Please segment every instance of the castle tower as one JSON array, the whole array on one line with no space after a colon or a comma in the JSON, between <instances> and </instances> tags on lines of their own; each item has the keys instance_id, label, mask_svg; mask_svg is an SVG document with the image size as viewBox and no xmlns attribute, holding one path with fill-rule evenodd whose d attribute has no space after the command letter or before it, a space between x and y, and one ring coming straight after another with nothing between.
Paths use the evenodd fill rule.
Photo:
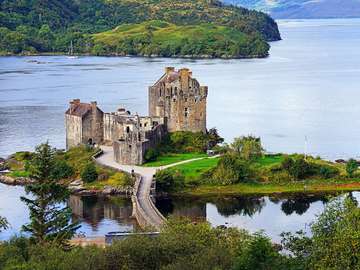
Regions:
<instances>
[{"instance_id":1,"label":"castle tower","mask_svg":"<svg viewBox=\"0 0 360 270\"><path fill-rule=\"evenodd\" d=\"M206 132L206 105L208 90L207 86L200 86L199 82L194 78L192 78L192 73L188 68L183 68L177 71L172 67L165 67L165 73L154 85L149 87L149 115L152 117L165 117L167 120L167 127L169 132L181 131L202 132Z\"/></svg>"}]
</instances>

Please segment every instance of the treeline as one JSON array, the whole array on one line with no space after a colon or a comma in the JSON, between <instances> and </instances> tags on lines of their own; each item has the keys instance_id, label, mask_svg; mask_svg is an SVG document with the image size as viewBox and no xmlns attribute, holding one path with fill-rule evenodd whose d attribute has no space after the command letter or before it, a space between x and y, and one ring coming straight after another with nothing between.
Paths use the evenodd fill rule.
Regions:
<instances>
[{"instance_id":1,"label":"treeline","mask_svg":"<svg viewBox=\"0 0 360 270\"><path fill-rule=\"evenodd\" d=\"M259 233L251 234L243 230L221 226L213 229L209 223L201 222L193 223L185 219L171 219L166 223L158 237L134 236L105 247L74 247L55 245L50 241L42 243L36 243L24 238L15 238L7 242L0 244L0 269L7 270L13 269L32 270L50 269L55 270L113 270L117 269L142 270L173 270L177 269L212 270L216 269L247 270L325 270L360 269L360 239L359 235L360 217L360 211L356 201L351 197L347 197L345 201L337 200L330 202L324 211L311 226L312 237L302 232L292 233L283 233L281 243L275 244L263 234Z\"/></svg>"},{"instance_id":2,"label":"treeline","mask_svg":"<svg viewBox=\"0 0 360 270\"><path fill-rule=\"evenodd\" d=\"M225 58L258 57L263 57L268 56L269 46L259 34L252 34L246 35L232 28L210 24L203 24L191 26L178 26L157 20L139 24L125 25L118 27L113 30L93 35L93 44L90 49L91 53L97 55L132 55L169 57L173 56L180 57Z\"/></svg>"},{"instance_id":3,"label":"treeline","mask_svg":"<svg viewBox=\"0 0 360 270\"><path fill-rule=\"evenodd\" d=\"M179 25L195 25L203 23L211 23L222 26L226 26L252 37L258 35L263 40L280 40L280 35L276 24L270 17L265 14L236 7L224 6L219 2L215 1L197 0L175 1L165 0L161 1L143 0L119 1L89 0L80 1L68 0L64 1L16 0L5 0L0 2L0 53L5 54L9 53L13 54L67 52L71 41L73 42L76 53L93 53L91 34L107 31L125 23L140 23L151 20L162 20Z\"/></svg>"}]
</instances>

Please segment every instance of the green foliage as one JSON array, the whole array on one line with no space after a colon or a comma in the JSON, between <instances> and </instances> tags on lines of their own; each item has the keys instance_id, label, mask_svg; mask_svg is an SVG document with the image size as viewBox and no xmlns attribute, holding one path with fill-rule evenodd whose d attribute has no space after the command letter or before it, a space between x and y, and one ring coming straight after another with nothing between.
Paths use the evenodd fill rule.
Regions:
<instances>
[{"instance_id":1,"label":"green foliage","mask_svg":"<svg viewBox=\"0 0 360 270\"><path fill-rule=\"evenodd\" d=\"M6 218L0 216L0 233L2 230L6 230L7 229L9 225L6 219Z\"/></svg>"},{"instance_id":2,"label":"green foliage","mask_svg":"<svg viewBox=\"0 0 360 270\"><path fill-rule=\"evenodd\" d=\"M110 54L117 55L130 55L161 56L168 57L172 56L185 57L221 57L225 58L234 57L262 57L267 56L269 47L261 37L256 35L252 36L248 36L235 29L224 26L219 26L211 24L187 25L176 25L160 21L151 21L138 24L127 24L119 26L113 30L93 35L93 42L94 46L93 53L99 55L106 55ZM215 132L214 136L219 135Z\"/></svg>"},{"instance_id":3,"label":"green foliage","mask_svg":"<svg viewBox=\"0 0 360 270\"><path fill-rule=\"evenodd\" d=\"M215 147L217 144L222 142L224 140L218 134L215 128L206 133L200 132L179 131L168 134L168 135L158 149L160 153L206 153L207 149Z\"/></svg>"},{"instance_id":4,"label":"green foliage","mask_svg":"<svg viewBox=\"0 0 360 270\"><path fill-rule=\"evenodd\" d=\"M343 202L339 199L334 200L326 206L325 210L311 227L312 237L305 236L303 232L295 235L288 233L284 235L283 244L285 249L289 250L293 254L294 258L298 265L302 265L302 269L317 269L321 270L330 269L360 269L360 209L357 205L352 196L348 196Z\"/></svg>"},{"instance_id":5,"label":"green foliage","mask_svg":"<svg viewBox=\"0 0 360 270\"><path fill-rule=\"evenodd\" d=\"M86 183L90 183L96 181L98 177L98 172L97 174L96 166L91 162L86 165L81 173L81 179Z\"/></svg>"},{"instance_id":6,"label":"green foliage","mask_svg":"<svg viewBox=\"0 0 360 270\"><path fill-rule=\"evenodd\" d=\"M291 157L287 157L283 160L282 164L282 168L289 173L289 175L293 177L296 180L304 179L305 177L310 175L312 171L311 167L307 161L305 160L303 156L298 156L293 158Z\"/></svg>"},{"instance_id":7,"label":"green foliage","mask_svg":"<svg viewBox=\"0 0 360 270\"><path fill-rule=\"evenodd\" d=\"M52 172L52 178L57 179L65 179L69 178L74 175L74 169L64 160L59 160L55 162L55 167Z\"/></svg>"},{"instance_id":8,"label":"green foliage","mask_svg":"<svg viewBox=\"0 0 360 270\"><path fill-rule=\"evenodd\" d=\"M238 155L242 158L246 160L253 160L261 157L263 154L264 149L262 148L261 139L257 137L249 136L242 136L244 137L239 137L234 139L233 143L231 145L231 149Z\"/></svg>"},{"instance_id":9,"label":"green foliage","mask_svg":"<svg viewBox=\"0 0 360 270\"><path fill-rule=\"evenodd\" d=\"M272 244L270 239L265 236L261 234L255 234L253 239L250 242L250 243L236 260L234 270L272 270L289 269L285 263L286 258L282 257Z\"/></svg>"},{"instance_id":10,"label":"green foliage","mask_svg":"<svg viewBox=\"0 0 360 270\"><path fill-rule=\"evenodd\" d=\"M21 200L29 207L30 215L30 223L23 226L23 230L31 235L31 239L36 243L43 244L50 242L55 243L62 246L66 245L68 240L73 236L77 228L76 224L70 223L71 217L71 209L67 207L63 207L59 204L66 202L69 196L68 190L66 186L58 183L58 179L54 178L54 172L56 168L56 163L55 150L47 143L37 146L36 150L28 165L28 170L31 178L35 180L34 183L27 185L25 188L27 194L31 193L32 197L21 197Z\"/></svg>"},{"instance_id":11,"label":"green foliage","mask_svg":"<svg viewBox=\"0 0 360 270\"><path fill-rule=\"evenodd\" d=\"M269 46L264 40L280 40L280 35L275 21L265 14L236 7L224 6L217 1L197 0L189 0L174 2L170 0L157 1L149 0L108 1L98 0L81 1L69 0L42 1L38 0L24 1L17 0L13 1L6 0L0 2L0 53L24 54L40 52L68 52L71 40L77 53L107 54L121 52L132 54L140 52L147 55L154 54L160 55L160 50L164 54L177 55L181 49L182 54L192 54L199 55L205 52L206 42L211 42L217 49L212 52L216 55L221 55L225 52L229 55L261 56L267 53ZM138 35L110 47L108 42L93 44L92 34L104 32L124 24L137 24L152 20L162 20L179 26L207 24L230 28L230 31L219 31L221 38L216 35L210 35L210 39L194 39L195 45L183 39L174 39L174 42L161 42L161 47L156 47L157 42L150 46L144 46L157 36L153 28L147 26L141 35ZM237 46L232 39L222 38L232 31L244 36L241 46ZM183 46L179 48L180 41Z\"/></svg>"},{"instance_id":12,"label":"green foliage","mask_svg":"<svg viewBox=\"0 0 360 270\"><path fill-rule=\"evenodd\" d=\"M155 175L156 183L156 187L157 191L163 192L167 192L176 191L182 189L184 186L184 177L180 172L168 170L160 170L162 171L158 171Z\"/></svg>"},{"instance_id":13,"label":"green foliage","mask_svg":"<svg viewBox=\"0 0 360 270\"><path fill-rule=\"evenodd\" d=\"M157 149L151 148L149 149L148 149L145 153L144 157L147 162L151 161L155 161L159 155L159 153Z\"/></svg>"},{"instance_id":14,"label":"green foliage","mask_svg":"<svg viewBox=\"0 0 360 270\"><path fill-rule=\"evenodd\" d=\"M214 184L225 185L229 185L234 184L248 180L251 173L250 168L248 162L239 158L235 155L231 154L226 154L221 157L217 165L217 167L212 170L210 174L210 181Z\"/></svg>"},{"instance_id":15,"label":"green foliage","mask_svg":"<svg viewBox=\"0 0 360 270\"><path fill-rule=\"evenodd\" d=\"M346 171L349 177L353 177L353 175L357 170L358 168L358 164L356 160L354 159L350 159L346 164Z\"/></svg>"}]
</instances>

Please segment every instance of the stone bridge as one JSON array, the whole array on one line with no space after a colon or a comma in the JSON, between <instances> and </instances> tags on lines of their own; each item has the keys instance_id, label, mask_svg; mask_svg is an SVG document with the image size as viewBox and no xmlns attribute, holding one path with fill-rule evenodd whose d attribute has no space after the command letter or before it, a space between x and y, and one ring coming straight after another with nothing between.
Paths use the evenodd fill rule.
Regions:
<instances>
[{"instance_id":1,"label":"stone bridge","mask_svg":"<svg viewBox=\"0 0 360 270\"><path fill-rule=\"evenodd\" d=\"M130 173L134 172L136 175L136 180L132 196L133 210L133 215L137 220L141 228L144 229L148 228L154 230L159 231L162 225L166 219L165 218L156 207L152 199L153 189L154 191L153 177L157 170L164 169L181 164L201 159L204 158L197 158L180 162L165 166L159 167L144 167L132 165L122 165L114 161L114 155L112 147L108 146L101 146L102 151L102 155L95 155L95 161L101 165Z\"/></svg>"}]
</instances>

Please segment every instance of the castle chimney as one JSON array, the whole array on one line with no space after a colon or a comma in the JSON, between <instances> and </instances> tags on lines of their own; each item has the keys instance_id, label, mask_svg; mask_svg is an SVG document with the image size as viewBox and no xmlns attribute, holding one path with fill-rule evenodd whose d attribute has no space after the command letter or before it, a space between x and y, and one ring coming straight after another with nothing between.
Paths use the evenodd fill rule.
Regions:
<instances>
[{"instance_id":1,"label":"castle chimney","mask_svg":"<svg viewBox=\"0 0 360 270\"><path fill-rule=\"evenodd\" d=\"M80 104L80 99L72 99L74 100L70 101L70 114L72 114L77 106L78 105Z\"/></svg>"},{"instance_id":2,"label":"castle chimney","mask_svg":"<svg viewBox=\"0 0 360 270\"><path fill-rule=\"evenodd\" d=\"M189 76L190 70L187 68L183 68L179 70L181 82L181 85L182 89L188 89L189 87Z\"/></svg>"},{"instance_id":3,"label":"castle chimney","mask_svg":"<svg viewBox=\"0 0 360 270\"><path fill-rule=\"evenodd\" d=\"M168 74L171 72L174 72L175 70L175 68L173 67L165 67L165 73Z\"/></svg>"},{"instance_id":4,"label":"castle chimney","mask_svg":"<svg viewBox=\"0 0 360 270\"><path fill-rule=\"evenodd\" d=\"M92 101L91 104L92 109L96 109L97 105L97 102L96 101Z\"/></svg>"}]
</instances>

